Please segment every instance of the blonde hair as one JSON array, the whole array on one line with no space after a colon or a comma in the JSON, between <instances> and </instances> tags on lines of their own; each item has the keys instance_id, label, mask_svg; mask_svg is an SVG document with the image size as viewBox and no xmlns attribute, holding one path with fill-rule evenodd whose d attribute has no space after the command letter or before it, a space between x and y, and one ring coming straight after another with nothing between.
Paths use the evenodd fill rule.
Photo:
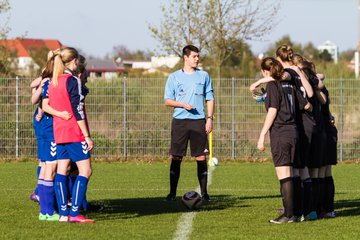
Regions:
<instances>
[{"instance_id":1,"label":"blonde hair","mask_svg":"<svg viewBox=\"0 0 360 240\"><path fill-rule=\"evenodd\" d=\"M50 57L49 64L50 65L52 64L53 68L52 75L52 83L55 87L57 85L58 77L59 75L63 74L65 70L68 66L70 62L79 57L78 51L75 48L67 47L66 48L58 49L49 52L48 57Z\"/></svg>"},{"instance_id":2,"label":"blonde hair","mask_svg":"<svg viewBox=\"0 0 360 240\"><path fill-rule=\"evenodd\" d=\"M288 62L292 63L293 59L293 51L291 47L287 45L283 45L279 47L276 52L276 56L280 58L282 62Z\"/></svg>"}]
</instances>

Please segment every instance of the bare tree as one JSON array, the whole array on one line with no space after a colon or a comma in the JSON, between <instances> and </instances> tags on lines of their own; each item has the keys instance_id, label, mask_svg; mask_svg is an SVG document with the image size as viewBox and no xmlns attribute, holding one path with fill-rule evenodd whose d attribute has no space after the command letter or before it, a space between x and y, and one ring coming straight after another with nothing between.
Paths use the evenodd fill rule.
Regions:
<instances>
[{"instance_id":1,"label":"bare tree","mask_svg":"<svg viewBox=\"0 0 360 240\"><path fill-rule=\"evenodd\" d=\"M205 44L206 40L205 30L206 22L206 18L204 4L205 0L170 0L167 6L162 4L161 8L163 15L159 28L153 25L149 25L149 28L152 33L154 38L158 40L161 44L161 50L162 50L169 54L175 54L181 57L181 51L184 46L190 44L196 45L201 50Z\"/></svg>"},{"instance_id":2,"label":"bare tree","mask_svg":"<svg viewBox=\"0 0 360 240\"><path fill-rule=\"evenodd\" d=\"M219 117L220 113L219 102L221 91L221 69L226 60L231 56L240 53L241 49L236 48L238 42L243 42L247 40L259 40L276 26L277 22L275 17L280 6L281 0L210 0L172 0L167 8L162 5L163 19L159 28L153 27L149 27L154 37L161 43L161 47L167 52L172 52L181 55L179 52L183 46L190 43L204 49L207 56L211 58L217 75L216 88L218 98L216 111L218 115L217 120L220 121Z\"/></svg>"}]
</instances>

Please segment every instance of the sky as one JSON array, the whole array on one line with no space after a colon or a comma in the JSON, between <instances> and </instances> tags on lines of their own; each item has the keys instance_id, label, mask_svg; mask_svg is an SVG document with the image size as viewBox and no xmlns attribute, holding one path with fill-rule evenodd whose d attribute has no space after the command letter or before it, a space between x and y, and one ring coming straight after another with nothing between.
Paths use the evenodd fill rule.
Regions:
<instances>
[{"instance_id":1,"label":"sky","mask_svg":"<svg viewBox=\"0 0 360 240\"><path fill-rule=\"evenodd\" d=\"M160 45L152 36L148 28L149 23L159 25L162 15L160 5L169 2L165 0L103 0L99 1L85 0L63 0L59 1L43 0L9 0L11 7L8 25L11 29L8 38L14 38L20 36L31 38L58 39L65 45L81 49L84 53L97 57L102 57L111 52L114 46L119 45L127 46L131 50L148 50L152 51ZM303 43L312 42L317 46L328 40L338 45L341 52L350 49L356 49L359 35L359 13L357 0L282 0L282 6L277 15L280 22L272 32L264 37L264 41L249 41L252 51L256 54L266 51L271 43L275 42L285 35L289 35L294 42Z\"/></svg>"}]
</instances>

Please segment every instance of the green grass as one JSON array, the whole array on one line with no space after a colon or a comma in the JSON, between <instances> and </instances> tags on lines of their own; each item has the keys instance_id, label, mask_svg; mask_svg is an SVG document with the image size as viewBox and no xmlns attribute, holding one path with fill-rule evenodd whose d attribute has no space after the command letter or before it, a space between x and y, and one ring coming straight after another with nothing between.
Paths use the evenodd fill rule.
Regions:
<instances>
[{"instance_id":1,"label":"green grass","mask_svg":"<svg viewBox=\"0 0 360 240\"><path fill-rule=\"evenodd\" d=\"M32 162L11 163L0 163L0 225L1 239L139 239L171 239L176 231L177 223L181 215L186 212L179 199L172 203L162 202L168 191L168 173L169 165L164 163L93 163L94 173L89 185L88 200L92 202L104 203L106 209L101 213L93 213L86 215L98 221L91 225L84 225L53 222L41 222L37 220L39 206L27 199L36 183L35 176L36 164ZM360 239L359 227L360 219L360 192L358 186L360 179L360 164L340 164L333 169L336 187L336 210L339 216L335 219L283 225L271 225L266 221L277 216L276 209L282 205L279 196L279 185L276 179L273 166L269 163L242 163L229 162L223 163L214 170L209 192L212 198L212 202L203 206L194 219L192 233L188 239ZM183 166L180 179L178 195L197 187L196 166L194 162L187 161Z\"/></svg>"}]
</instances>

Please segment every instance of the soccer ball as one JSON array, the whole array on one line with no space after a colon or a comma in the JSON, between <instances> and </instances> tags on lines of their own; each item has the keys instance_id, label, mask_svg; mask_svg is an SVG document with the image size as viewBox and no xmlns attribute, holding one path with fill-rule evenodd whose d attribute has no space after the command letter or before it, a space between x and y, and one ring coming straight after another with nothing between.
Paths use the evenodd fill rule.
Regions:
<instances>
[{"instance_id":1,"label":"soccer ball","mask_svg":"<svg viewBox=\"0 0 360 240\"><path fill-rule=\"evenodd\" d=\"M208 166L213 167L214 166L218 166L218 159L215 157L213 157L211 161L209 158L208 162Z\"/></svg>"},{"instance_id":2,"label":"soccer ball","mask_svg":"<svg viewBox=\"0 0 360 240\"><path fill-rule=\"evenodd\" d=\"M213 166L217 166L218 164L218 159L215 157L213 157L212 160Z\"/></svg>"},{"instance_id":3,"label":"soccer ball","mask_svg":"<svg viewBox=\"0 0 360 240\"><path fill-rule=\"evenodd\" d=\"M190 210L194 210L199 208L202 202L200 194L194 191L190 191L185 193L182 198L182 202L185 206L186 207Z\"/></svg>"}]
</instances>

